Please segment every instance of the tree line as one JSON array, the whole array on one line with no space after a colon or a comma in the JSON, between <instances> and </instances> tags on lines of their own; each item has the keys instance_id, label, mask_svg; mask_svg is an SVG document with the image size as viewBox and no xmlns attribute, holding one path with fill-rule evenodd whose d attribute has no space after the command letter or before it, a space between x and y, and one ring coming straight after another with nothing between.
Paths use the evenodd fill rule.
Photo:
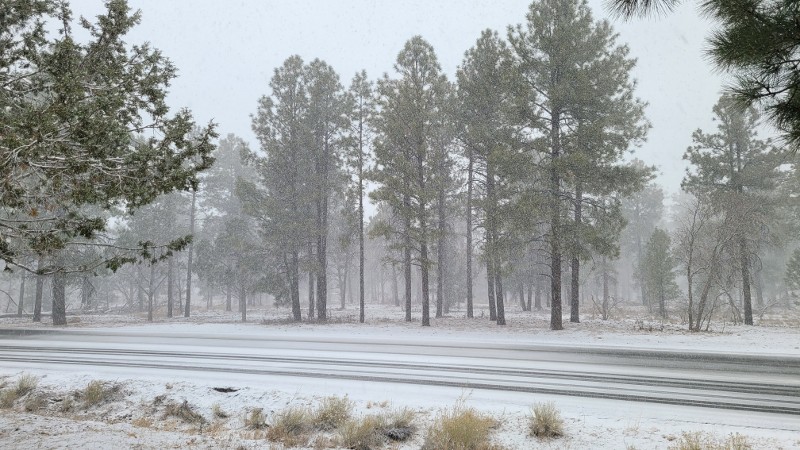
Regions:
<instances>
[{"instance_id":1,"label":"tree line","mask_svg":"<svg viewBox=\"0 0 800 450\"><path fill-rule=\"evenodd\" d=\"M630 74L636 63L607 20L596 20L584 0L534 0L523 22L504 31L483 30L450 81L440 66L433 46L420 36L410 37L398 54L392 71L374 80L361 70L346 83L326 61L290 56L275 71L251 118L257 148L230 134L219 140L213 124L200 129L185 109L171 117L164 101L166 84L176 75L171 62L149 46L127 46L121 39L141 18L121 0L112 1L98 23L80 22L93 36L87 44L72 39L71 12L63 2L10 2L5 34L0 112L3 179L0 254L18 277L18 314L24 312L26 272L36 277L33 320L40 320L44 283L51 285L53 323L66 324L67 285L74 288L83 308L97 307L98 291L152 317L161 291L166 291L166 315L191 315L193 292L203 292L207 308L221 292L229 312L236 297L243 322L249 307L264 298L290 309L291 320L328 320L332 291L338 291L341 309L350 300L356 263L359 321L365 322L367 298L383 301L388 277L394 302L412 322L413 299L419 299L423 327L463 302L466 317L474 317L476 298L486 301L490 320L504 326L510 299L516 298L523 310L550 307L550 329L563 329L563 308L569 308L569 321L578 323L589 300L608 318L624 276L634 281L640 302L664 318L677 307L696 331L708 323L722 300L744 323L753 324L753 284L758 306L763 307L764 259L780 267L790 256L776 251L781 240L790 241L793 189L796 176L785 144L759 138L760 115L733 95L723 95L713 111L720 128L713 133L697 130L684 157L690 164L671 222L663 218L664 194L652 181L657 170L630 156L645 145L649 125ZM43 26L46 17L63 22L62 38L47 40ZM800 285L795 254L780 284ZM475 292L477 273L485 282L485 295ZM376 205L372 218L365 215L366 202Z\"/></svg>"}]
</instances>

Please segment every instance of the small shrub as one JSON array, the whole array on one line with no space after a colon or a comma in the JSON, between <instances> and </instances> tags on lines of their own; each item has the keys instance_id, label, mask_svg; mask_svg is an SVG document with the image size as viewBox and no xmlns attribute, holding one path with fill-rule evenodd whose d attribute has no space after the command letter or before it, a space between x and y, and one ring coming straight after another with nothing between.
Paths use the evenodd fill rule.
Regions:
<instances>
[{"instance_id":1,"label":"small shrub","mask_svg":"<svg viewBox=\"0 0 800 450\"><path fill-rule=\"evenodd\" d=\"M24 408L26 412L35 412L41 409L45 406L46 402L44 397L39 395L33 395L28 397L24 404Z\"/></svg>"},{"instance_id":2,"label":"small shrub","mask_svg":"<svg viewBox=\"0 0 800 450\"><path fill-rule=\"evenodd\" d=\"M353 403L346 397L340 397L332 396L324 399L314 413L312 421L314 428L324 431L329 431L337 428L344 424L352 415Z\"/></svg>"},{"instance_id":3,"label":"small shrub","mask_svg":"<svg viewBox=\"0 0 800 450\"><path fill-rule=\"evenodd\" d=\"M152 418L148 417L144 416L146 417L140 417L132 420L132 425L136 427L143 428L152 428L154 424L154 422Z\"/></svg>"},{"instance_id":4,"label":"small shrub","mask_svg":"<svg viewBox=\"0 0 800 450\"><path fill-rule=\"evenodd\" d=\"M71 395L67 395L61 401L60 406L59 408L62 413L66 413L71 412L74 408L75 407L73 398Z\"/></svg>"},{"instance_id":5,"label":"small shrub","mask_svg":"<svg viewBox=\"0 0 800 450\"><path fill-rule=\"evenodd\" d=\"M410 438L417 429L414 423L416 415L414 411L408 408L403 408L391 412L383 416L383 434L392 441L404 441Z\"/></svg>"},{"instance_id":6,"label":"small shrub","mask_svg":"<svg viewBox=\"0 0 800 450\"><path fill-rule=\"evenodd\" d=\"M383 430L384 423L380 416L372 415L363 417L359 420L348 420L339 428L339 440L338 445L342 447L354 450L374 450L382 447L385 441Z\"/></svg>"},{"instance_id":7,"label":"small shrub","mask_svg":"<svg viewBox=\"0 0 800 450\"><path fill-rule=\"evenodd\" d=\"M308 437L308 433L311 429L310 425L309 414L307 410L299 407L289 407L275 414L271 425L267 433L267 439L280 442L289 447L298 446L305 443Z\"/></svg>"},{"instance_id":8,"label":"small shrub","mask_svg":"<svg viewBox=\"0 0 800 450\"><path fill-rule=\"evenodd\" d=\"M94 406L103 403L108 402L119 389L115 386L107 387L106 384L98 380L94 380L89 382L86 388L80 393L86 407Z\"/></svg>"},{"instance_id":9,"label":"small shrub","mask_svg":"<svg viewBox=\"0 0 800 450\"><path fill-rule=\"evenodd\" d=\"M28 374L24 374L19 377L15 390L16 390L17 397L21 397L33 391L38 385L38 378L32 375Z\"/></svg>"},{"instance_id":10,"label":"small shrub","mask_svg":"<svg viewBox=\"0 0 800 450\"><path fill-rule=\"evenodd\" d=\"M729 435L725 440L719 439L712 435L700 432L684 432L675 445L669 447L670 450L749 450L753 448L746 437L737 433Z\"/></svg>"},{"instance_id":11,"label":"small shrub","mask_svg":"<svg viewBox=\"0 0 800 450\"><path fill-rule=\"evenodd\" d=\"M245 426L250 429L256 430L263 429L267 427L267 423L266 418L263 413L263 408L254 408L250 413L245 419ZM215 411L215 418L217 414Z\"/></svg>"},{"instance_id":12,"label":"small shrub","mask_svg":"<svg viewBox=\"0 0 800 450\"><path fill-rule=\"evenodd\" d=\"M216 403L212 405L212 413L214 418L221 419L225 419L229 417L229 414L223 410L222 410L221 406L217 403Z\"/></svg>"},{"instance_id":13,"label":"small shrub","mask_svg":"<svg viewBox=\"0 0 800 450\"><path fill-rule=\"evenodd\" d=\"M0 393L0 408L7 409L13 407L14 403L19 397L17 393L16 389L9 389Z\"/></svg>"},{"instance_id":14,"label":"small shrub","mask_svg":"<svg viewBox=\"0 0 800 450\"><path fill-rule=\"evenodd\" d=\"M492 428L496 426L496 421L490 417L481 414L473 408L466 408L460 403L450 410L442 412L435 420L434 424L428 429L422 449L427 450L490 450L502 448L491 443L489 437Z\"/></svg>"},{"instance_id":15,"label":"small shrub","mask_svg":"<svg viewBox=\"0 0 800 450\"><path fill-rule=\"evenodd\" d=\"M179 419L185 423L201 425L205 423L204 417L198 413L190 406L186 400L185 400L180 404L172 402L167 404L165 410L164 417L174 417Z\"/></svg>"},{"instance_id":16,"label":"small shrub","mask_svg":"<svg viewBox=\"0 0 800 450\"><path fill-rule=\"evenodd\" d=\"M533 408L532 414L530 418L529 426L530 434L539 438L543 438L547 439L560 437L564 435L563 425L563 421L558 410L552 402L536 404Z\"/></svg>"}]
</instances>

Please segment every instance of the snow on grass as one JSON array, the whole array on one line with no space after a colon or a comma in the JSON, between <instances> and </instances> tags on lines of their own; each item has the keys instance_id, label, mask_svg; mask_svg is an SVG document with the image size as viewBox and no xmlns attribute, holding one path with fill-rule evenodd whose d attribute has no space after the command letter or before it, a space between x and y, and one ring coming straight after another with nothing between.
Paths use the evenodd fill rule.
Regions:
<instances>
[{"instance_id":1,"label":"snow on grass","mask_svg":"<svg viewBox=\"0 0 800 450\"><path fill-rule=\"evenodd\" d=\"M173 371L141 371L107 368L99 372L77 366L55 370L42 366L25 369L40 380L34 391L17 398L9 409L0 409L0 448L270 448L264 430L248 428L247 416L260 407L267 423L287 407L315 410L329 396L346 397L353 405L353 419L386 414L404 407L413 412L417 432L409 442L392 444L394 450L417 449L423 445L424 433L443 412L466 396L466 404L496 421L491 442L509 449L564 448L655 449L677 448L686 435L723 443L732 432L743 435L754 449L800 448L800 425L794 419L778 415L581 398L449 388L290 377L208 373L186 375ZM432 327L424 328L419 325L419 311L413 311L414 323L404 323L402 310L367 309L367 324L358 324L356 310L333 310L328 324L290 322L286 309L252 309L249 314L253 322L241 324L237 312L199 311L190 318L159 319L149 324L143 315L89 315L70 318L68 331L98 330L129 335L158 335L168 339L171 334L230 337L256 342L261 339L304 337L339 339L403 340L431 342L488 343L494 345L540 344L746 353L800 355L800 322L797 311L761 318L755 327L713 322L710 332L690 333L680 321L662 322L633 307L608 322L587 314L581 324L565 323L564 331L549 331L549 312L508 311L506 327L498 327L478 311L475 319L465 319L463 311L453 311L449 316L432 320ZM564 422L564 437L542 442L529 435L530 407L541 402L553 402ZM120 394L92 406L81 400L80 393L95 380L106 386L120 386ZM0 364L0 395L17 385L22 373L12 364ZM316 432L308 441L309 448L324 448L338 442L334 431ZM204 419L193 423L166 414L167 405L185 406ZM0 328L54 328L46 323L33 325L28 319L2 318ZM28 395L44 396L44 403L35 414L24 412Z\"/></svg>"},{"instance_id":2,"label":"snow on grass","mask_svg":"<svg viewBox=\"0 0 800 450\"><path fill-rule=\"evenodd\" d=\"M267 442L267 431L247 426L251 411L260 407L268 424L273 424L279 414L289 409L314 411L332 395L344 397L353 405L353 418L387 416L406 407L412 412L416 432L408 442L390 444L390 448L400 450L418 449L423 445L425 432L445 413L460 404L492 420L491 443L507 449L545 449L576 448L609 449L629 448L664 449L677 446L686 433L722 443L732 433L739 433L756 449L787 449L800 447L800 424L784 417L770 414L654 405L615 401L501 392L465 391L454 388L388 385L381 383L350 383L343 381L288 380L278 377L234 376L218 379L211 377L192 380L180 379L169 373L145 377L135 376L97 379L94 374L79 371L70 373L41 370L27 373L40 378L37 387L27 395L43 396L46 405L35 414L25 413L22 399L11 408L0 411L0 448L271 448L282 448ZM531 406L541 402L553 402L564 420L564 437L544 441L531 437L529 425ZM99 405L76 404L72 411L62 412L58 407L64 399L81 391L92 381L121 386L124 394ZM312 432L297 448L336 448L337 430ZM169 404L186 405L204 421L188 421L165 414ZM0 383L12 385L24 374L0 368ZM215 410L225 411L229 417L217 417Z\"/></svg>"}]
</instances>

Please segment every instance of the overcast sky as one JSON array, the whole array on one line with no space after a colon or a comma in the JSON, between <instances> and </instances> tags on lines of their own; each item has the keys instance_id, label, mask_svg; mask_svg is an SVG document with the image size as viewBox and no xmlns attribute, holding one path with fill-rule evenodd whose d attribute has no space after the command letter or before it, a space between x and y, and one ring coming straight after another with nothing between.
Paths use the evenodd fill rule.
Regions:
<instances>
[{"instance_id":1,"label":"overcast sky","mask_svg":"<svg viewBox=\"0 0 800 450\"><path fill-rule=\"evenodd\" d=\"M418 33L434 46L443 69L452 80L465 51L472 46L483 29L493 28L505 35L506 26L524 22L529 0L498 0L487 2L464 0L430 0L244 1L194 0L190 1L130 0L131 7L143 11L142 23L126 38L129 43L151 42L176 64L180 74L171 87L170 103L174 108L189 107L200 122L215 121L221 134L235 133L255 146L249 115L255 111L257 98L269 92L268 83L275 69L290 55L298 54L307 61L319 57L337 69L346 87L355 73L364 68L373 79L391 70L397 54L407 39ZM711 109L721 93L725 80L704 56L705 40L713 26L699 14L695 1L688 1L673 13L659 17L626 21L614 18L606 9L604 0L589 0L596 19L608 18L620 35L618 42L627 44L638 61L633 75L638 81L638 96L649 103L646 114L653 125L647 143L634 154L649 164L657 165L660 173L658 180L669 193L677 192L685 167L681 157L691 140L691 134L697 127L712 130ZM72 0L75 15L94 16L103 11L100 0Z\"/></svg>"}]
</instances>

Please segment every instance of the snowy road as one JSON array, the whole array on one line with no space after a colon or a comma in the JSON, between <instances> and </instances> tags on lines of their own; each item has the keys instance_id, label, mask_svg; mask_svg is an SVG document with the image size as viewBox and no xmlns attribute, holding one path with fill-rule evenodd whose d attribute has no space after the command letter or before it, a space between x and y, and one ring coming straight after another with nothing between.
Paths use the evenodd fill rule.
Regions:
<instances>
[{"instance_id":1,"label":"snowy road","mask_svg":"<svg viewBox=\"0 0 800 450\"><path fill-rule=\"evenodd\" d=\"M177 377L190 379L199 374L224 380L233 374L256 376L267 384L272 379L291 377L410 385L443 386L480 390L561 395L795 415L800 415L800 357L793 355L766 356L666 351L646 349L562 346L450 340L439 342L410 338L335 337L323 339L310 334L240 336L228 334L148 333L109 330L95 331L71 331L53 332L30 331L23 335L10 331L0 335L0 364L6 368L40 369L53 371L75 367L99 372L126 369L138 371L173 371Z\"/></svg>"}]
</instances>

